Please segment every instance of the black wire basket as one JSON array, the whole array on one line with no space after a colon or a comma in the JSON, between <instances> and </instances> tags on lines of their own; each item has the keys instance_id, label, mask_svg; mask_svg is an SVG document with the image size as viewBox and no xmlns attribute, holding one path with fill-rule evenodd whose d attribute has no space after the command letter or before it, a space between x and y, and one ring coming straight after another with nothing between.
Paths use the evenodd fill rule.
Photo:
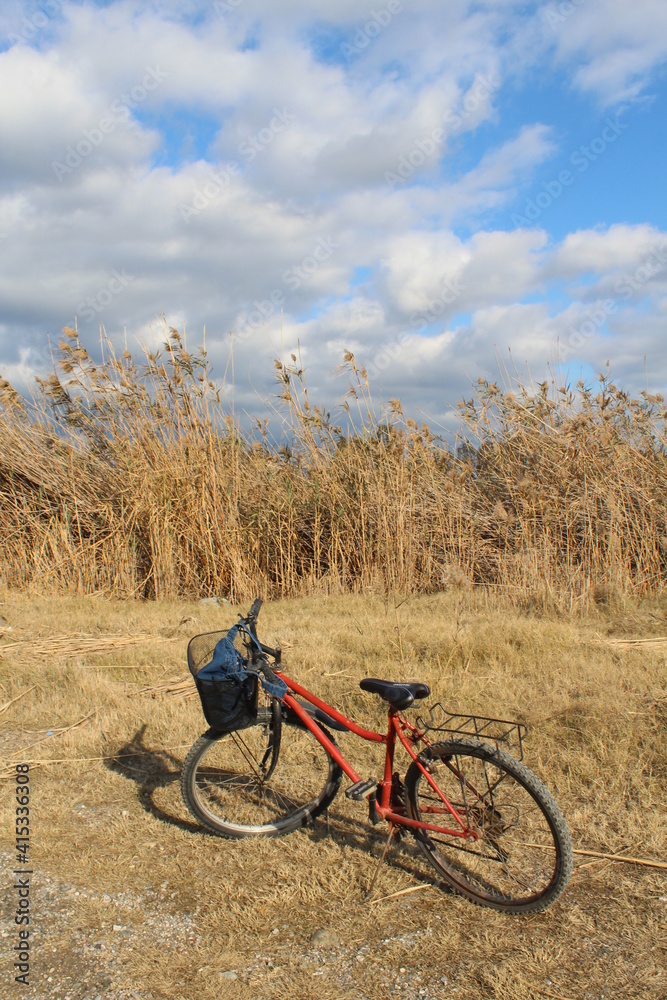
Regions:
<instances>
[{"instance_id":1,"label":"black wire basket","mask_svg":"<svg viewBox=\"0 0 667 1000\"><path fill-rule=\"evenodd\" d=\"M471 715L467 715L449 712L441 703L437 703L428 709L428 717L420 716L417 720L417 726L425 731L445 734L449 736L473 738L485 742L495 744L496 748L506 749L519 760L523 760L523 740L527 733L527 726L521 722Z\"/></svg>"},{"instance_id":2,"label":"black wire basket","mask_svg":"<svg viewBox=\"0 0 667 1000\"><path fill-rule=\"evenodd\" d=\"M250 674L246 677L209 680L202 680L199 676L200 671L211 661L217 642L228 634L224 630L194 636L190 641L187 650L187 660L200 698L205 719L212 729L221 732L231 732L251 726L257 721L258 713L259 683L256 676ZM234 645L239 649L238 634Z\"/></svg>"}]
</instances>

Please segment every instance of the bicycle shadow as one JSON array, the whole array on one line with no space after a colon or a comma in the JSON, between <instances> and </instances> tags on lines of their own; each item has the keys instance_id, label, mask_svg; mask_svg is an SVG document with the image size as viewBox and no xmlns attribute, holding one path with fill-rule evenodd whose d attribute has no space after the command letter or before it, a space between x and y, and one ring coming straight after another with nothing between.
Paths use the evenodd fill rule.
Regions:
<instances>
[{"instance_id":1,"label":"bicycle shadow","mask_svg":"<svg viewBox=\"0 0 667 1000\"><path fill-rule=\"evenodd\" d=\"M104 767L136 783L138 799L144 810L162 822L197 835L215 838L215 834L192 819L185 819L156 801L156 793L180 782L182 761L168 750L150 747L144 742L147 724L143 724L129 741L124 743L105 759ZM316 844L331 840L379 859L387 841L388 829L385 823L374 826L366 819L358 819L337 808L335 800L331 807L310 825L303 828L300 832ZM393 840L383 862L391 868L409 875L416 880L446 889L438 878L425 871L418 846L405 834L397 850L397 836Z\"/></svg>"},{"instance_id":2,"label":"bicycle shadow","mask_svg":"<svg viewBox=\"0 0 667 1000\"><path fill-rule=\"evenodd\" d=\"M318 818L313 825L304 828L304 832L315 843L333 840L339 844L354 848L370 856L374 861L379 862L388 840L388 825L383 822L376 826L371 825L369 820L358 820L336 808L336 799L325 815ZM423 883L443 887L440 879L424 870L425 864L418 846L407 831L394 834L383 863L398 872L402 872Z\"/></svg>"},{"instance_id":3,"label":"bicycle shadow","mask_svg":"<svg viewBox=\"0 0 667 1000\"><path fill-rule=\"evenodd\" d=\"M145 811L164 822L190 832L200 832L202 827L193 820L186 820L155 802L156 792L180 781L181 760L169 751L149 747L143 742L148 724L143 724L130 741L123 744L104 760L104 767L136 783L138 787L138 799Z\"/></svg>"}]
</instances>

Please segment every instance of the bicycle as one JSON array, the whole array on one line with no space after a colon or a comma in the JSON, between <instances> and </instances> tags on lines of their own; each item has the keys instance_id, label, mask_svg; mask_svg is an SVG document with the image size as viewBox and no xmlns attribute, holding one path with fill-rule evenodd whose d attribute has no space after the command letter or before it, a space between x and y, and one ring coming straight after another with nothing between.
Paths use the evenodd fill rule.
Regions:
<instances>
[{"instance_id":1,"label":"bicycle","mask_svg":"<svg viewBox=\"0 0 667 1000\"><path fill-rule=\"evenodd\" d=\"M566 823L551 793L522 762L525 727L522 723L447 713L439 703L413 724L402 713L431 693L426 683L363 678L360 688L388 702L387 730L384 734L360 726L282 671L280 647L273 649L257 640L256 625L261 599L236 624L246 653L245 664L274 690L260 701L258 683L242 728L211 728L196 741L185 759L181 779L182 796L193 815L212 832L230 838L283 835L309 823L330 807L339 790L344 773L352 783L345 793L351 800L367 799L371 823L389 822L389 836L380 864L395 831L409 831L445 883L473 902L508 912L537 912L554 902L564 890L572 870L572 845ZM331 731L352 734L366 741L386 744L383 779L363 779L340 750ZM193 637L188 647L188 661L194 677L224 632ZM404 780L393 770L397 739L411 759ZM282 697L275 696L276 685L281 685ZM508 751L517 746L519 759Z\"/></svg>"}]
</instances>

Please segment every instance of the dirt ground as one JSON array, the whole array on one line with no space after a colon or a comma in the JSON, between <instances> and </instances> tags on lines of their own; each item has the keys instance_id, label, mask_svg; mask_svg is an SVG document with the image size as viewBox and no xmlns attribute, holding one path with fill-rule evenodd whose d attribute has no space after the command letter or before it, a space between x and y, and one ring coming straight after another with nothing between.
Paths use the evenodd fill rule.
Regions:
<instances>
[{"instance_id":1,"label":"dirt ground","mask_svg":"<svg viewBox=\"0 0 667 1000\"><path fill-rule=\"evenodd\" d=\"M369 903L364 898L386 838L382 827L369 826L364 804L350 803L341 792L327 814L309 828L279 839L228 841L205 832L189 814L180 797L179 770L189 747L206 727L198 701L148 690L168 678L186 677L185 648L191 634L232 625L237 609L209 604L109 602L101 598L24 598L5 592L0 605L0 803L2 996L94 1000L190 998L244 1000L459 1000L663 998L667 995L666 961L667 870L575 856L575 870L565 894L544 913L518 918L477 907L443 888L410 837L391 847ZM381 725L381 702L357 688L361 676L425 680L449 707L527 720L526 762L552 790L568 820L575 849L620 853L661 863L667 858L667 639L667 621L660 605L608 609L576 621L545 617L467 594L448 593L398 602L367 595L267 603L260 616L260 638L283 643L285 670L365 724ZM13 981L12 954L17 941L14 830L16 763L30 763L30 973L27 987ZM338 740L352 762L373 774L374 751L347 734Z\"/></svg>"}]
</instances>

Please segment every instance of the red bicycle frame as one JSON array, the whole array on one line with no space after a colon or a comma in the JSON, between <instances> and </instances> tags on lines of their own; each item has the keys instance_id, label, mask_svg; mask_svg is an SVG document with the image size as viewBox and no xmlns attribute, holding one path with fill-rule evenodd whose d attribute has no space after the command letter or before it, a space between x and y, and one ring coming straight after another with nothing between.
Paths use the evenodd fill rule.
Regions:
<instances>
[{"instance_id":1,"label":"red bicycle frame","mask_svg":"<svg viewBox=\"0 0 667 1000\"><path fill-rule=\"evenodd\" d=\"M288 685L289 691L284 697L284 703L299 719L331 756L353 783L359 782L361 777L345 758L335 744L329 739L320 726L295 699L293 693L300 696L342 725L349 731L367 741L386 744L384 779L378 783L379 799L376 803L377 814L391 824L474 840L478 839L478 833L470 829L464 819L444 795L431 775L418 758L412 744L420 741L430 745L428 738L416 727L400 716L398 709L388 708L388 727L386 735L362 727L274 667L275 672ZM393 811L391 799L393 766L396 736L445 807L434 807L428 811L450 814L457 824L455 830L413 819L404 814Z\"/></svg>"}]
</instances>

